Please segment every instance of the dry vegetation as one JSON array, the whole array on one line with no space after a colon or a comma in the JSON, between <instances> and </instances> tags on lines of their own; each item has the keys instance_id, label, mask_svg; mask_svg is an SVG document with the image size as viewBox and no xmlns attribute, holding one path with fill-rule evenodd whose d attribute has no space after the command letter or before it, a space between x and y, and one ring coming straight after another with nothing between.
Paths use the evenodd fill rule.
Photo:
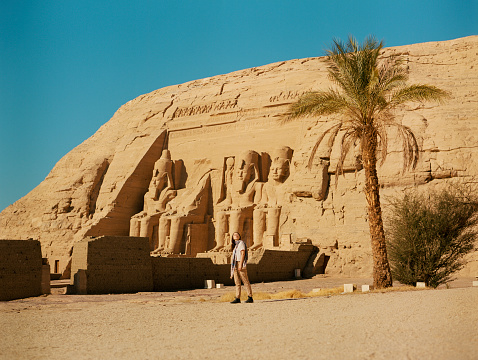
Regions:
<instances>
[{"instance_id":1,"label":"dry vegetation","mask_svg":"<svg viewBox=\"0 0 478 360\"><path fill-rule=\"evenodd\" d=\"M254 300L270 300L291 299L306 298L339 295L366 294L361 291L355 291L352 293L344 293L344 289L341 285L341 287L326 289L319 289L316 291L312 291L308 293L304 293L298 290L289 290L276 293L256 292L253 296ZM368 293L384 293L400 291L415 291L429 289L427 288L418 288L411 286L401 286L397 287L393 287L374 290L369 291ZM224 294L220 299L220 302L230 302L236 297L234 292ZM241 295L241 301L245 301L247 297L244 291Z\"/></svg>"}]
</instances>

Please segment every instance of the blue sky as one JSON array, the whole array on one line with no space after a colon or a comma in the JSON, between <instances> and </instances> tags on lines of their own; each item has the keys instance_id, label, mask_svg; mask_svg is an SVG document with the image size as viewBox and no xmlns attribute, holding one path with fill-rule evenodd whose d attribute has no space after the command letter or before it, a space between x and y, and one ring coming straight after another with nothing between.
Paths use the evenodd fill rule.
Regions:
<instances>
[{"instance_id":1,"label":"blue sky","mask_svg":"<svg viewBox=\"0 0 478 360\"><path fill-rule=\"evenodd\" d=\"M351 1L267 0L224 0L88 1L53 0L43 1L1 0L0 5L0 211L28 193L44 179L59 159L90 136L109 119L121 105L142 94L170 85L279 61L323 55L323 50L329 46L333 37L345 39L350 33L360 40L370 34L384 40L388 47L422 42L447 40L478 34L478 0Z\"/></svg>"}]
</instances>

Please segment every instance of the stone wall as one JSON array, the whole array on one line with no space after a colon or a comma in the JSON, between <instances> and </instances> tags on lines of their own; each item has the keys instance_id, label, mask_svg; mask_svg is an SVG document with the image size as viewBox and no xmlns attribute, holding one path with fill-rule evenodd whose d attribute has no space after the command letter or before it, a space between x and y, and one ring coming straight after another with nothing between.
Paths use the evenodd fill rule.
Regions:
<instances>
[{"instance_id":1,"label":"stone wall","mask_svg":"<svg viewBox=\"0 0 478 360\"><path fill-rule=\"evenodd\" d=\"M149 291L153 290L152 271L149 250L149 242L147 238L114 236L103 236L98 238L87 238L76 243L73 249L71 272L72 283L78 288L82 288L89 294L122 293ZM78 275L81 270L86 270L86 278L82 279ZM79 280L84 280L87 284L78 284ZM77 279L75 284L75 274Z\"/></svg>"},{"instance_id":2,"label":"stone wall","mask_svg":"<svg viewBox=\"0 0 478 360\"><path fill-rule=\"evenodd\" d=\"M234 285L233 281L230 277L230 264L215 264L212 259L215 254L199 254L204 257L193 258L179 257L152 257L153 277L155 291L164 291L184 289L200 288L204 287L205 280L213 280L217 283L221 283L227 285ZM311 255L314 251L315 247L310 245L301 245L297 251L260 250L249 253L249 261L247 266L250 283L290 280L294 279L295 275L295 269L304 270ZM223 253L222 256L225 260L229 260L231 255Z\"/></svg>"},{"instance_id":3,"label":"stone wall","mask_svg":"<svg viewBox=\"0 0 478 360\"><path fill-rule=\"evenodd\" d=\"M229 283L227 275L227 269L230 269L230 265L214 265L211 259L207 258L163 257L151 257L153 273L154 291L164 291L188 289L200 288L204 288L204 280L213 279L218 282Z\"/></svg>"},{"instance_id":4,"label":"stone wall","mask_svg":"<svg viewBox=\"0 0 478 360\"><path fill-rule=\"evenodd\" d=\"M0 300L3 301L38 296L42 294L42 257L40 243L38 240L0 240Z\"/></svg>"}]
</instances>

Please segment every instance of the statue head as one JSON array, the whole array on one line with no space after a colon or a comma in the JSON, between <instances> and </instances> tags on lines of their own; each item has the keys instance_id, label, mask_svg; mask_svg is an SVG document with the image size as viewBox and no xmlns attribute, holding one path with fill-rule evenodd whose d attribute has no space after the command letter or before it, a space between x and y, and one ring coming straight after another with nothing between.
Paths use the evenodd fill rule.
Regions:
<instances>
[{"instance_id":1,"label":"statue head","mask_svg":"<svg viewBox=\"0 0 478 360\"><path fill-rule=\"evenodd\" d=\"M290 171L290 163L292 156L292 149L288 147L282 147L277 149L272 152L272 162L270 167L269 178L277 182L284 182L289 175Z\"/></svg>"},{"instance_id":2,"label":"statue head","mask_svg":"<svg viewBox=\"0 0 478 360\"><path fill-rule=\"evenodd\" d=\"M161 156L159 160L156 161L155 166L155 174L156 176L166 172L171 172L172 164L170 151L166 149L164 149Z\"/></svg>"},{"instance_id":3,"label":"statue head","mask_svg":"<svg viewBox=\"0 0 478 360\"><path fill-rule=\"evenodd\" d=\"M235 163L235 172L233 182L234 190L240 193L244 192L247 186L253 179L258 177L258 170L259 156L257 152L250 150L246 151L237 157Z\"/></svg>"}]
</instances>

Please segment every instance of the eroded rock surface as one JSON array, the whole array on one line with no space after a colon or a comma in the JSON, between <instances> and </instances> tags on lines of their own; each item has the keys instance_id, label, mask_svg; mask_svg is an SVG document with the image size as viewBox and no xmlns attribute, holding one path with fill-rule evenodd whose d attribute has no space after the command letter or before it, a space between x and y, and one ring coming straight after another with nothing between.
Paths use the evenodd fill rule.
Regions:
<instances>
[{"instance_id":1,"label":"eroded rock surface","mask_svg":"<svg viewBox=\"0 0 478 360\"><path fill-rule=\"evenodd\" d=\"M312 160L312 171L306 168L314 142L335 118L306 119L288 123L281 122L289 104L308 90L323 89L330 87L324 58L309 58L281 62L163 88L141 96L125 104L94 135L62 158L42 183L26 196L0 213L0 239L40 239L44 255L63 272L67 268L73 244L86 236L129 235L131 218L144 211L144 197L150 187L154 168L164 149L168 149L175 164L172 176L177 197L170 204L168 236L175 221L188 229L178 228L182 238L170 245L170 250L186 251L192 248L212 250L217 247L216 230L221 227L221 238L227 236L232 218L243 231L250 233L250 244L261 242L278 246L282 243L311 240L325 256L327 273L350 276L370 276L372 264L363 182L364 176L353 150L349 157L344 175L337 180L335 170L342 133L329 133ZM432 188L454 181L477 182L478 171L478 35L450 41L418 44L386 49L383 56L402 54L409 69L411 82L435 85L451 92L453 97L444 104L416 105L398 110L397 119L411 128L419 138L421 157L417 168L402 175L402 156L397 145L391 142L387 159L379 170L382 198L411 187ZM236 205L237 209L251 207L243 217L233 215L234 206L222 207L234 189L233 177L227 171L240 154L250 150L258 154L255 192L262 196L264 186L269 200L252 199L249 205ZM277 149L291 148L288 173L275 187L268 182L271 162ZM260 220L266 236L258 239L252 228L254 221L253 210L261 204L265 209ZM478 275L478 257L475 252L462 274ZM180 202L190 198L194 208L182 209ZM201 238L201 245L194 244L194 234ZM201 209L200 217L195 213L194 206ZM153 249L159 243L152 239ZM184 218L177 209L185 210Z\"/></svg>"}]
</instances>

